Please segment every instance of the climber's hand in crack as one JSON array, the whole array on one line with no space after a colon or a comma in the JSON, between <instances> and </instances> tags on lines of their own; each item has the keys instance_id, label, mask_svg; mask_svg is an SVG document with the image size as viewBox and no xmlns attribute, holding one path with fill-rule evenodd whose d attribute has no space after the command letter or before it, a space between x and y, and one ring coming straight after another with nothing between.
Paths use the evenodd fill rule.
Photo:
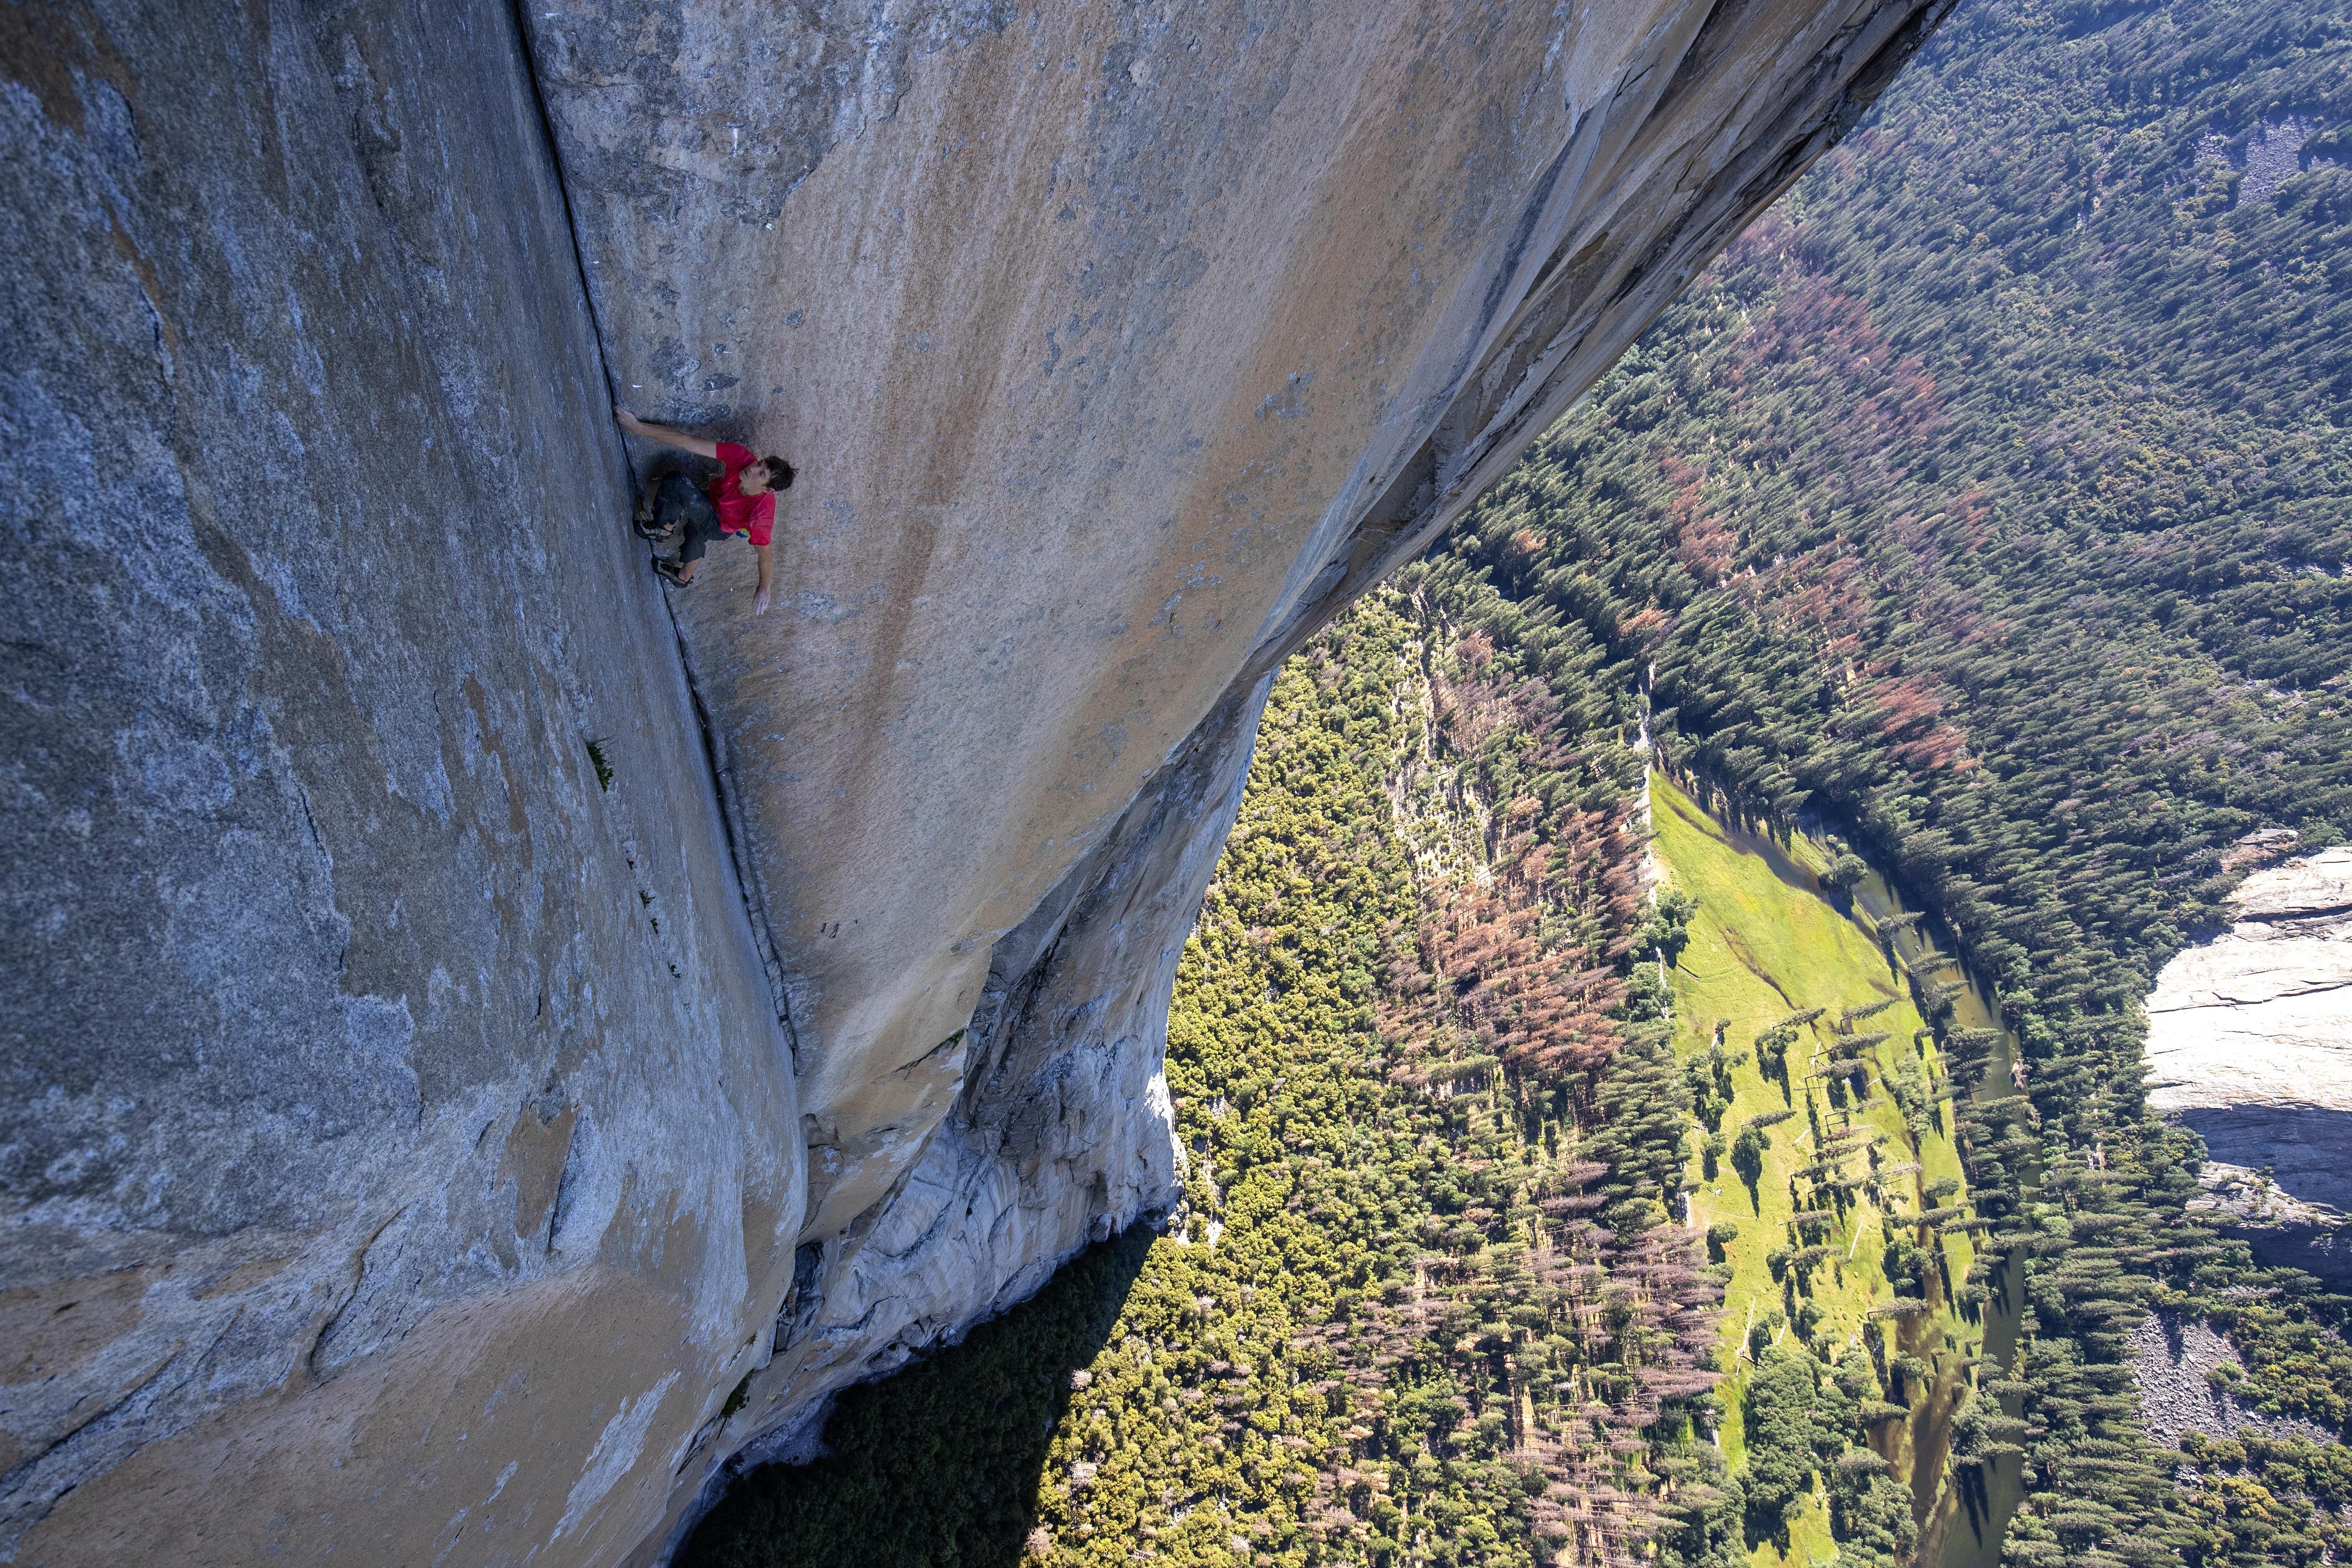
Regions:
<instances>
[{"instance_id":1,"label":"climber's hand in crack","mask_svg":"<svg viewBox=\"0 0 2352 1568\"><path fill-rule=\"evenodd\" d=\"M672 427L643 420L625 405L616 404L614 408L615 423L632 433L704 458L717 459L717 443Z\"/></svg>"},{"instance_id":2,"label":"climber's hand in crack","mask_svg":"<svg viewBox=\"0 0 2352 1568\"><path fill-rule=\"evenodd\" d=\"M652 480L639 510L638 531L647 539L665 542L684 530L684 541L675 557L656 556L653 566L665 579L682 588L692 584L710 542L730 536L746 540L754 549L759 568L751 612L764 616L771 605L772 579L772 541L776 493L791 486L797 470L779 456L761 457L737 443L707 440L676 428L642 420L625 405L614 405L614 421L629 432L721 464L722 473L705 489L698 489L683 474L673 472Z\"/></svg>"}]
</instances>

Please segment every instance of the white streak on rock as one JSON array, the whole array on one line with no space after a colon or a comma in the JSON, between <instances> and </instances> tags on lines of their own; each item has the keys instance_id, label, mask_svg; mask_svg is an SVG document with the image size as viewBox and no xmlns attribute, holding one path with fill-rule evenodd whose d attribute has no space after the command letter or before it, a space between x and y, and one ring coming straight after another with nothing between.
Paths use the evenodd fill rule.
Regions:
<instances>
[{"instance_id":1,"label":"white streak on rock","mask_svg":"<svg viewBox=\"0 0 2352 1568\"><path fill-rule=\"evenodd\" d=\"M653 1415L679 1374L674 1372L664 1375L652 1388L633 1398L625 1398L620 1409L606 1425L591 1451L584 1470L568 1495L566 1507L551 1539L560 1538L584 1521L588 1514L636 1464Z\"/></svg>"}]
</instances>

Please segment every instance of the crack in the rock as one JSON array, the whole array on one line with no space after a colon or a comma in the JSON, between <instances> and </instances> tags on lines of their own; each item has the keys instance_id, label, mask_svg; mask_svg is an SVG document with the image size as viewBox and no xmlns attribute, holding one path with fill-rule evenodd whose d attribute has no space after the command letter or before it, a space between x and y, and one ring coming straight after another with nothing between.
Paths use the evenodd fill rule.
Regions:
<instances>
[{"instance_id":1,"label":"crack in the rock","mask_svg":"<svg viewBox=\"0 0 2352 1568\"><path fill-rule=\"evenodd\" d=\"M2249 911L2241 915L2239 923L2275 927L2335 921L2352 916L2352 902L2333 905L2272 911Z\"/></svg>"},{"instance_id":2,"label":"crack in the rock","mask_svg":"<svg viewBox=\"0 0 2352 1568\"><path fill-rule=\"evenodd\" d=\"M676 610L665 590L662 598L692 709L740 901L768 981L774 1013L785 1037L797 1074L800 1052L782 964L762 902L755 895L748 833L739 822L740 804L728 785L723 743L713 724ZM538 70L524 0L511 0L518 60L530 91L562 211L578 283L589 320L591 340L609 402L617 403L618 384L606 352L606 335L598 310L561 149ZM625 473L627 500L634 506L641 480L626 444L616 436Z\"/></svg>"},{"instance_id":3,"label":"crack in the rock","mask_svg":"<svg viewBox=\"0 0 2352 1568\"><path fill-rule=\"evenodd\" d=\"M2232 996L2212 992L2210 1000L2190 1000L2148 1006L2147 1010L2153 1015L2221 1009L2252 1008L2273 1002L2325 994L2352 986L2352 977L2302 984L2256 996Z\"/></svg>"}]
</instances>

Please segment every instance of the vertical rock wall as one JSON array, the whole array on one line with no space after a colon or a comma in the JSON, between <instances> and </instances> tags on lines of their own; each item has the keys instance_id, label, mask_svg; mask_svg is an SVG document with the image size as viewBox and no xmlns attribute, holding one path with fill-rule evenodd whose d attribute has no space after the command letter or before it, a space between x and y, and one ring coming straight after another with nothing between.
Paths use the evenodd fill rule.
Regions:
<instances>
[{"instance_id":1,"label":"vertical rock wall","mask_svg":"<svg viewBox=\"0 0 2352 1568\"><path fill-rule=\"evenodd\" d=\"M0 1124L0 1551L21 1562L615 1562L655 1557L726 1457L806 1420L825 1394L1030 1289L1085 1239L1166 1201L1174 1175L1159 1061L1171 967L1230 817L1268 672L1337 607L1435 535L1884 85L1942 1L1259 4L636 3L185 6L49 0L0 10L10 256L0 374L9 438L5 1064ZM646 414L784 450L804 471L781 514L776 611L753 620L740 546L666 606L624 521L633 478L604 416L608 383Z\"/></svg>"},{"instance_id":2,"label":"vertical rock wall","mask_svg":"<svg viewBox=\"0 0 2352 1568\"><path fill-rule=\"evenodd\" d=\"M1 904L0 1559L23 1563L445 1563L618 1558L657 1521L688 1445L764 1347L805 1202L789 1046L747 921L668 617L626 527L626 477L562 205L511 13L501 5L6 6L0 417L5 420L5 904Z\"/></svg>"}]
</instances>

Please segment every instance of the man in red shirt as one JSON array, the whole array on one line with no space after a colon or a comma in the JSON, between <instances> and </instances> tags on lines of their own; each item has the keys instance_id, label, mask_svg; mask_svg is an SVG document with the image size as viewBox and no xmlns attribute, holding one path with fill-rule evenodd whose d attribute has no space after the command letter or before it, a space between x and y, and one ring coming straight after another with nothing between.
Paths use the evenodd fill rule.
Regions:
<instances>
[{"instance_id":1,"label":"man in red shirt","mask_svg":"<svg viewBox=\"0 0 2352 1568\"><path fill-rule=\"evenodd\" d=\"M748 539L757 555L758 579L751 610L759 616L769 608L772 572L771 544L777 492L791 486L797 470L779 456L759 457L739 443L707 441L679 430L639 419L626 406L614 405L615 422L635 434L722 464L721 475L702 490L684 474L671 472L648 490L636 524L641 536L663 543L683 531L683 542L675 558L656 554L653 569L679 588L691 584L710 542L728 536Z\"/></svg>"}]
</instances>

